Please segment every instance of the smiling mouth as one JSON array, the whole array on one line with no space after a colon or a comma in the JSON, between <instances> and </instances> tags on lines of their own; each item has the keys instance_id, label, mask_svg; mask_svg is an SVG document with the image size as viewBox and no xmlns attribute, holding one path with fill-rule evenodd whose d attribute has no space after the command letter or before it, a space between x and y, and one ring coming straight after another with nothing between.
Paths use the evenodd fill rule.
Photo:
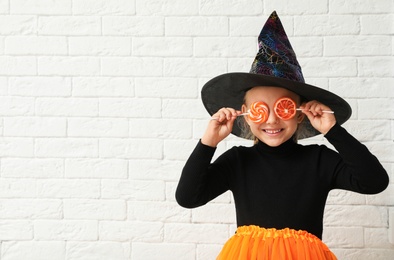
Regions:
<instances>
[{"instance_id":1,"label":"smiling mouth","mask_svg":"<svg viewBox=\"0 0 394 260\"><path fill-rule=\"evenodd\" d=\"M283 131L283 129L263 129L263 131L269 134L275 134L279 133Z\"/></svg>"}]
</instances>

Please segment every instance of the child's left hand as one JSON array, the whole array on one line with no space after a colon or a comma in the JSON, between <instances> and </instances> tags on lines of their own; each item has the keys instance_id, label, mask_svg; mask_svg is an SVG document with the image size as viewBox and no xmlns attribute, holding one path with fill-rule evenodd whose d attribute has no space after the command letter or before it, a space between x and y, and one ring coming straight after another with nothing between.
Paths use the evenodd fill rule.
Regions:
<instances>
[{"instance_id":1,"label":"child's left hand","mask_svg":"<svg viewBox=\"0 0 394 260\"><path fill-rule=\"evenodd\" d=\"M324 135L327 134L330 129L336 124L336 120L334 114L332 113L326 113L322 111L331 111L331 109L323 104L314 100L303 104L300 108L301 108L303 113L307 116L313 127L318 131Z\"/></svg>"}]
</instances>

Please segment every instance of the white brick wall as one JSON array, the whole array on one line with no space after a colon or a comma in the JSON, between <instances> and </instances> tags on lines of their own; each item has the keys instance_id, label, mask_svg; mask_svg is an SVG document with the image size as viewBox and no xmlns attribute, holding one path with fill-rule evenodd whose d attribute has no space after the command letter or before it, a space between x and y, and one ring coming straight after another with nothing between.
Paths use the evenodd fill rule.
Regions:
<instances>
[{"instance_id":1,"label":"white brick wall","mask_svg":"<svg viewBox=\"0 0 394 260\"><path fill-rule=\"evenodd\" d=\"M275 9L279 14L301 63L306 80L341 95L353 106L353 116L344 126L371 149L394 179L394 44L393 1L323 0L319 1L295 0L71 0L0 0L0 259L57 259L69 260L90 259L174 259L197 260L214 259L223 244L235 231L235 213L231 195L227 193L203 207L191 210L183 209L175 203L174 193L182 167L205 128L208 117L199 97L202 85L212 77L230 71L248 71L257 49L256 38L269 14ZM324 240L342 260L394 259L394 181L380 195L368 196L342 191L334 191L330 195L325 216ZM218 148L218 154L233 145L246 144L241 139L231 137ZM325 143L320 136L306 142Z\"/></svg>"}]
</instances>

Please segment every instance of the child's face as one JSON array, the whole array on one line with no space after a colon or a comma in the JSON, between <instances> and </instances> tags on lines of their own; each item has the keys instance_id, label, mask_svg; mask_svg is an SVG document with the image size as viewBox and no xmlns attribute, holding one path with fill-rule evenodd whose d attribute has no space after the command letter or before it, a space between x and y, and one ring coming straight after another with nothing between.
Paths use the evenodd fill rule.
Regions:
<instances>
[{"instance_id":1,"label":"child's face","mask_svg":"<svg viewBox=\"0 0 394 260\"><path fill-rule=\"evenodd\" d=\"M278 87L255 87L246 92L245 98L245 103L242 107L242 112L247 112L253 102L264 101L269 106L269 115L267 121L263 123L254 123L245 115L245 119L255 137L266 144L272 147L278 146L290 139L296 131L299 123L303 120L304 115L300 112L297 112L296 116L288 120L281 120L274 112L274 105L277 100L284 97L288 97L294 100L299 107L300 98L298 95L286 89Z\"/></svg>"}]
</instances>

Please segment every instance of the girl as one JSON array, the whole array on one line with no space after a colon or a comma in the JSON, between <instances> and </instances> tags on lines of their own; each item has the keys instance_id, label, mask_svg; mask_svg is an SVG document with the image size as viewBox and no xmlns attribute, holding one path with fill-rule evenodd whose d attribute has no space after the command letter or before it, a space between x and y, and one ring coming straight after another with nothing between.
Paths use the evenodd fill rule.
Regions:
<instances>
[{"instance_id":1,"label":"girl","mask_svg":"<svg viewBox=\"0 0 394 260\"><path fill-rule=\"evenodd\" d=\"M344 189L366 194L374 194L382 191L388 186L388 175L376 158L369 152L367 148L354 138L340 125L350 117L352 111L346 101L330 92L304 83L300 67L278 17L274 12L267 21L259 37L259 51L249 73L231 73L218 76L207 83L202 90L202 98L205 106L212 117L204 134L187 161L182 173L176 192L176 198L181 207L194 208L205 204L228 190L232 191L236 208L237 232L223 247L217 259L337 259L321 240L323 228L323 216L325 204L329 191L333 189ZM222 154L215 162L211 163L216 146L231 133L246 138L255 140L255 145L251 147L234 147ZM298 139L310 137L321 133L336 148L336 152L324 146L312 145L305 146L297 144Z\"/></svg>"}]
</instances>

